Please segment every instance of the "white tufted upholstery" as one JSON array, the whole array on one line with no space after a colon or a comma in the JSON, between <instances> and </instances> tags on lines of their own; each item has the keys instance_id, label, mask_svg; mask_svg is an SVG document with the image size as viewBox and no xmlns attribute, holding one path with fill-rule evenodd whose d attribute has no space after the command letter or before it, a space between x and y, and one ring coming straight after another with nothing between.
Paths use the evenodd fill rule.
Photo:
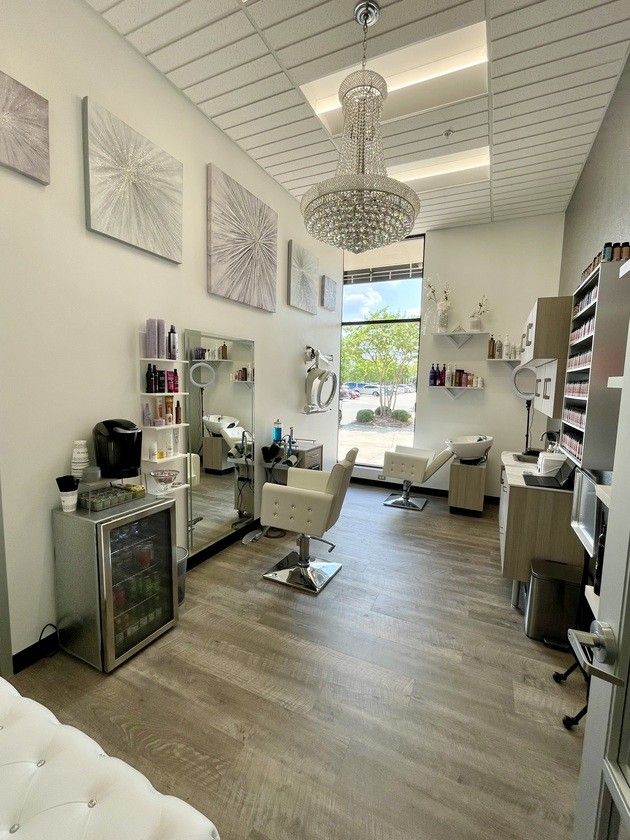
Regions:
<instances>
[{"instance_id":1,"label":"white tufted upholstery","mask_svg":"<svg viewBox=\"0 0 630 840\"><path fill-rule=\"evenodd\" d=\"M262 490L261 522L263 526L269 526L320 537L335 524L339 516L349 483L358 450L352 448L342 462L336 463L331 472L316 471L296 468L289 469L286 486L270 483L265 483Z\"/></svg>"},{"instance_id":2,"label":"white tufted upholstery","mask_svg":"<svg viewBox=\"0 0 630 840\"><path fill-rule=\"evenodd\" d=\"M144 776L122 761L105 755L97 743L77 729L60 724L50 711L34 701L24 698L8 683L0 678L0 840L139 840L219 840L218 832L210 821L180 799L158 793Z\"/></svg>"},{"instance_id":3,"label":"white tufted upholstery","mask_svg":"<svg viewBox=\"0 0 630 840\"><path fill-rule=\"evenodd\" d=\"M434 451L422 450L409 447L397 446L395 451L385 451L383 472L387 478L395 478L410 482L417 486L425 482L443 465L454 455L449 448L444 449L436 456Z\"/></svg>"}]
</instances>

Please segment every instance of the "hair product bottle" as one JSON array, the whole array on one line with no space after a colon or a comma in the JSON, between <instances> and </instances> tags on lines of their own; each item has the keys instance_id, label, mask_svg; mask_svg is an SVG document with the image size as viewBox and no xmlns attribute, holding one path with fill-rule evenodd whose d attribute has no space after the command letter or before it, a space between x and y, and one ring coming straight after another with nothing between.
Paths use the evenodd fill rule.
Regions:
<instances>
[{"instance_id":1,"label":"hair product bottle","mask_svg":"<svg viewBox=\"0 0 630 840\"><path fill-rule=\"evenodd\" d=\"M175 411L175 423L179 425L180 423L181 425L182 419L181 408L179 400L176 402Z\"/></svg>"},{"instance_id":2,"label":"hair product bottle","mask_svg":"<svg viewBox=\"0 0 630 840\"><path fill-rule=\"evenodd\" d=\"M146 374L146 393L154 393L153 386L153 374L152 369L150 364L148 364Z\"/></svg>"},{"instance_id":3,"label":"hair product bottle","mask_svg":"<svg viewBox=\"0 0 630 840\"><path fill-rule=\"evenodd\" d=\"M168 351L168 358L172 360L176 360L178 352L178 337L174 325L171 325L170 330L168 334L168 343L167 347Z\"/></svg>"}]
</instances>

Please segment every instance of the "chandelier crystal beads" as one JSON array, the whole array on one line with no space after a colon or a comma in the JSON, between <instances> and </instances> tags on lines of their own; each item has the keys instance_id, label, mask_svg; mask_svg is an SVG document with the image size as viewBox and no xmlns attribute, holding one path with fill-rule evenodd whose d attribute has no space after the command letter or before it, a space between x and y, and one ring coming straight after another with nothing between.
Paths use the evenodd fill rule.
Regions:
<instances>
[{"instance_id":1,"label":"chandelier crystal beads","mask_svg":"<svg viewBox=\"0 0 630 840\"><path fill-rule=\"evenodd\" d=\"M317 239L331 245L358 253L402 240L411 232L420 207L418 195L408 186L388 176L385 168L380 123L382 104L387 95L387 84L383 77L365 67L367 22L363 22L364 38L363 68L347 76L339 88L339 98L343 109L344 127L336 176L316 184L302 197L301 208L307 231Z\"/></svg>"}]
</instances>

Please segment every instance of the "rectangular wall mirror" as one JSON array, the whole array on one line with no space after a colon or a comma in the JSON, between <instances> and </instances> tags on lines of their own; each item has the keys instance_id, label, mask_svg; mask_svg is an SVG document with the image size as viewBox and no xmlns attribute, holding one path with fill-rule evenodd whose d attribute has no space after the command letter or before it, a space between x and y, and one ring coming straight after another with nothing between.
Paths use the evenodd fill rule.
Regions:
<instances>
[{"instance_id":1,"label":"rectangular wall mirror","mask_svg":"<svg viewBox=\"0 0 630 840\"><path fill-rule=\"evenodd\" d=\"M194 555L236 531L244 530L254 518L255 461L254 456L254 341L214 335L193 330L186 330L184 340L188 371L188 402L190 461L189 530L189 552Z\"/></svg>"}]
</instances>

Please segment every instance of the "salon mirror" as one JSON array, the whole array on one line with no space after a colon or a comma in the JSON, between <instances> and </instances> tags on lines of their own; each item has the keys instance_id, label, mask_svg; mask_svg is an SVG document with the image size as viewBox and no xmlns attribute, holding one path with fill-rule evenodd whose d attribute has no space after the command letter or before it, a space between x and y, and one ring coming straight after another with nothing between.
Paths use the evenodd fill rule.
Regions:
<instances>
[{"instance_id":1,"label":"salon mirror","mask_svg":"<svg viewBox=\"0 0 630 840\"><path fill-rule=\"evenodd\" d=\"M234 533L244 530L254 518L255 459L254 454L254 342L247 340L214 335L187 329L184 335L184 348L189 365L188 377L190 432L190 486L188 519L189 549L192 556Z\"/></svg>"}]
</instances>

